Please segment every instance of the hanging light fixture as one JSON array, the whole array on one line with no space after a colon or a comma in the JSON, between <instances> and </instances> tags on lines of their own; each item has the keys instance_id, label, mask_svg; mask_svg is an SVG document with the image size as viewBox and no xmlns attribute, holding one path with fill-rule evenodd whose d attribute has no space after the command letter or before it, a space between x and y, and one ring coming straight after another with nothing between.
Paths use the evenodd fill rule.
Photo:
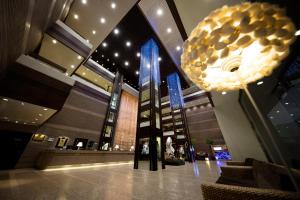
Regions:
<instances>
[{"instance_id":1,"label":"hanging light fixture","mask_svg":"<svg viewBox=\"0 0 300 200\"><path fill-rule=\"evenodd\" d=\"M183 70L192 81L201 88L208 91L212 90L221 91L234 90L244 88L247 84L258 80L271 74L272 72L289 53L289 46L295 39L294 35L296 31L295 27L291 20L286 16L284 10L276 5L272 5L268 3L243 3L231 7L225 6L212 12L202 21L198 24L184 44L181 60Z\"/></svg>"}]
</instances>

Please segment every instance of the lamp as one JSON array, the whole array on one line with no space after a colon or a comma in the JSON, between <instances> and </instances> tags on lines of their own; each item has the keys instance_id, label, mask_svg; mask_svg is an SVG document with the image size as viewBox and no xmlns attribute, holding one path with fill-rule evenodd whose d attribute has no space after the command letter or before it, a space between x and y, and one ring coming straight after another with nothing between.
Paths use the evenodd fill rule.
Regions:
<instances>
[{"instance_id":1,"label":"lamp","mask_svg":"<svg viewBox=\"0 0 300 200\"><path fill-rule=\"evenodd\" d=\"M212 12L202 21L197 25L183 45L183 53L181 56L181 62L182 68L188 77L199 87L207 91L215 90L224 92L231 90L244 89L258 116L266 129L268 135L275 148L282 163L288 165L281 152L266 121L253 98L247 88L247 84L254 82L266 76L270 76L272 72L289 53L289 47L295 40L295 34L296 30L294 24L285 14L284 9L268 3L249 3L248 2L232 6L224 6ZM297 191L300 191L289 167L288 166L288 173Z\"/></svg>"},{"instance_id":2,"label":"lamp","mask_svg":"<svg viewBox=\"0 0 300 200\"><path fill-rule=\"evenodd\" d=\"M76 146L78 147L78 151L82 146L83 148L83 142L78 142Z\"/></svg>"},{"instance_id":3,"label":"lamp","mask_svg":"<svg viewBox=\"0 0 300 200\"><path fill-rule=\"evenodd\" d=\"M281 60L287 56L289 52L289 46L295 39L295 27L291 20L285 14L284 9L277 6L266 3L243 3L231 7L225 6L212 12L202 21L198 24L184 44L181 60L183 70L192 81L201 88L208 91L213 90L219 91L234 90L243 88L249 83L253 82L271 74L274 69L279 65Z\"/></svg>"}]
</instances>

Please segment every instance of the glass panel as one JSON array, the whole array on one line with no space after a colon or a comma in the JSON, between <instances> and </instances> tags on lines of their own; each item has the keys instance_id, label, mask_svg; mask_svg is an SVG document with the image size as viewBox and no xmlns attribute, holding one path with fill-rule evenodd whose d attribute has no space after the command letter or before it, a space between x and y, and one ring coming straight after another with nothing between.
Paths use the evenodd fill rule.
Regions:
<instances>
[{"instance_id":1,"label":"glass panel","mask_svg":"<svg viewBox=\"0 0 300 200\"><path fill-rule=\"evenodd\" d=\"M117 104L118 94L114 93L112 99L111 103L111 107L112 109L116 109Z\"/></svg>"},{"instance_id":2,"label":"glass panel","mask_svg":"<svg viewBox=\"0 0 300 200\"><path fill-rule=\"evenodd\" d=\"M115 113L111 112L109 113L108 122L113 122L114 120Z\"/></svg>"},{"instance_id":3,"label":"glass panel","mask_svg":"<svg viewBox=\"0 0 300 200\"><path fill-rule=\"evenodd\" d=\"M112 127L110 126L106 126L104 136L107 137L111 137L112 129Z\"/></svg>"},{"instance_id":4,"label":"glass panel","mask_svg":"<svg viewBox=\"0 0 300 200\"><path fill-rule=\"evenodd\" d=\"M156 128L160 129L160 117L159 113L156 113Z\"/></svg>"},{"instance_id":5,"label":"glass panel","mask_svg":"<svg viewBox=\"0 0 300 200\"><path fill-rule=\"evenodd\" d=\"M141 112L140 115L141 119L144 120L149 119L150 115L150 110L146 110L148 111Z\"/></svg>"},{"instance_id":6,"label":"glass panel","mask_svg":"<svg viewBox=\"0 0 300 200\"><path fill-rule=\"evenodd\" d=\"M150 89L148 89L143 91L142 92L141 97L141 101L144 102L150 99Z\"/></svg>"}]
</instances>

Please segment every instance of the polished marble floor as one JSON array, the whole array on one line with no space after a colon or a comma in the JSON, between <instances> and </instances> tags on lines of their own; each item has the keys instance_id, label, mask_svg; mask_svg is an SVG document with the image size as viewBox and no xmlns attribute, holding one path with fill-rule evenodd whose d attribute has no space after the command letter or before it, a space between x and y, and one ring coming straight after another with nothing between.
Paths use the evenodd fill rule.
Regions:
<instances>
[{"instance_id":1,"label":"polished marble floor","mask_svg":"<svg viewBox=\"0 0 300 200\"><path fill-rule=\"evenodd\" d=\"M166 199L175 200L202 199L200 183L215 182L219 175L220 171L219 166L223 165L223 162L207 161L199 161L194 164L188 163L183 166L167 166L166 170L162 170L154 172L142 169L134 170L132 163L123 163L90 167L86 167L77 169L70 169L46 171L41 171L30 169L25 169L6 171L0 171L0 199L3 200L50 200L54 199L65 200L63 199L77 200L82 199L87 200L91 199L104 200L147 200L161 200Z\"/></svg>"}]
</instances>

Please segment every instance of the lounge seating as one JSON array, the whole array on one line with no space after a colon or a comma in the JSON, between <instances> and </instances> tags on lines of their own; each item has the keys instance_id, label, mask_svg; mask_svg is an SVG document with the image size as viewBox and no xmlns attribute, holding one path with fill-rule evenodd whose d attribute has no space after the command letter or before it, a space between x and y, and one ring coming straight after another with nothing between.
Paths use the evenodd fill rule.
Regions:
<instances>
[{"instance_id":1,"label":"lounge seating","mask_svg":"<svg viewBox=\"0 0 300 200\"><path fill-rule=\"evenodd\" d=\"M231 199L293 199L300 199L300 194L293 191L293 186L289 178L286 168L282 166L270 163L268 163L252 159L246 159L245 162L233 162L233 161L226 163L229 165L221 167L222 173L216 184L206 184L202 185L202 189L203 195L205 200L222 199L222 200ZM299 184L300 182L300 171L295 169L291 170Z\"/></svg>"}]
</instances>

